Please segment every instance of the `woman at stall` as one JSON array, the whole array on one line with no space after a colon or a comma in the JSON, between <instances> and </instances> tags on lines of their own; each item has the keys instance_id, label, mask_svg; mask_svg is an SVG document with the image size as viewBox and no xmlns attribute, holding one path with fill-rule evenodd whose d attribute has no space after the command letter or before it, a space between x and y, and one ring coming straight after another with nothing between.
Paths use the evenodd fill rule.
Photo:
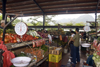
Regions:
<instances>
[{"instance_id":1,"label":"woman at stall","mask_svg":"<svg viewBox=\"0 0 100 67\"><path fill-rule=\"evenodd\" d=\"M75 32L71 30L71 37L68 43L69 46L70 44L70 48L71 52L70 54L72 59L73 55L73 43L72 39L76 33Z\"/></svg>"}]
</instances>

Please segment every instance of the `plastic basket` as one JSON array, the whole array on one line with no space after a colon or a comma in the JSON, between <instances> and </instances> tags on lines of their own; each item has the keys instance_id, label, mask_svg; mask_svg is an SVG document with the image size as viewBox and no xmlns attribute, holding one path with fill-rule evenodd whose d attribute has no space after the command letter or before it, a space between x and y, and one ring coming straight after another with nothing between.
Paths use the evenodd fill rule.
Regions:
<instances>
[{"instance_id":1,"label":"plastic basket","mask_svg":"<svg viewBox=\"0 0 100 67\"><path fill-rule=\"evenodd\" d=\"M62 53L60 53L60 55L49 54L49 62L53 62L58 63L62 58Z\"/></svg>"}]
</instances>

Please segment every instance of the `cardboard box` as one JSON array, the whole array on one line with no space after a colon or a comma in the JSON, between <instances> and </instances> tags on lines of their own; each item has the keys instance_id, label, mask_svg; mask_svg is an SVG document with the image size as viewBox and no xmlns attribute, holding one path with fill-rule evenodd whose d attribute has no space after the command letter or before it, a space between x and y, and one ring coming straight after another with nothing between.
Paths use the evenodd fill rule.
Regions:
<instances>
[{"instance_id":1,"label":"cardboard box","mask_svg":"<svg viewBox=\"0 0 100 67\"><path fill-rule=\"evenodd\" d=\"M49 49L49 54L53 54L58 55L62 52L62 47L52 47L50 48Z\"/></svg>"}]
</instances>

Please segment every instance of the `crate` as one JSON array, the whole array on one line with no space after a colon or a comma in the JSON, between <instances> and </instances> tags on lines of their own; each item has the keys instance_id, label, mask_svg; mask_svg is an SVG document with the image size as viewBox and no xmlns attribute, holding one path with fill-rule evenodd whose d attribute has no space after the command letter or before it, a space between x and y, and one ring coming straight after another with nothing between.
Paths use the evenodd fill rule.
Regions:
<instances>
[{"instance_id":1,"label":"crate","mask_svg":"<svg viewBox=\"0 0 100 67\"><path fill-rule=\"evenodd\" d=\"M49 54L49 62L54 62L58 63L62 58L62 53L58 54L60 55Z\"/></svg>"},{"instance_id":2,"label":"crate","mask_svg":"<svg viewBox=\"0 0 100 67\"><path fill-rule=\"evenodd\" d=\"M49 67L60 67L61 65L61 61L62 63L61 59L58 63L50 62L49 63Z\"/></svg>"},{"instance_id":3,"label":"crate","mask_svg":"<svg viewBox=\"0 0 100 67\"><path fill-rule=\"evenodd\" d=\"M49 54L53 54L58 55L62 52L62 48L60 47L53 47L49 48Z\"/></svg>"}]
</instances>

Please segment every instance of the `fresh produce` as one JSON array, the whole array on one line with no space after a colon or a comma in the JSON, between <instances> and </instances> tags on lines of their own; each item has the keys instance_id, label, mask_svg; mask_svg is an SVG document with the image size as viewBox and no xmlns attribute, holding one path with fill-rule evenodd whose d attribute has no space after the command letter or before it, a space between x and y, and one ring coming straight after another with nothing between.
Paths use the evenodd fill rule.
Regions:
<instances>
[{"instance_id":1,"label":"fresh produce","mask_svg":"<svg viewBox=\"0 0 100 67\"><path fill-rule=\"evenodd\" d=\"M32 54L34 56L34 55L37 56L37 62L39 62L41 59L43 59L43 56L42 55L43 55L43 50L40 49L37 49L37 48L31 48L31 49L30 48L28 48L23 52ZM33 57L34 60L34 57ZM31 50L32 49L32 50Z\"/></svg>"},{"instance_id":2,"label":"fresh produce","mask_svg":"<svg viewBox=\"0 0 100 67\"><path fill-rule=\"evenodd\" d=\"M37 32L42 38L47 38L49 36L45 33Z\"/></svg>"},{"instance_id":3,"label":"fresh produce","mask_svg":"<svg viewBox=\"0 0 100 67\"><path fill-rule=\"evenodd\" d=\"M100 37L99 36L97 40L100 41Z\"/></svg>"},{"instance_id":4,"label":"fresh produce","mask_svg":"<svg viewBox=\"0 0 100 67\"><path fill-rule=\"evenodd\" d=\"M94 39L93 43L93 47L96 48L97 48L97 42L98 44L97 39Z\"/></svg>"},{"instance_id":5,"label":"fresh produce","mask_svg":"<svg viewBox=\"0 0 100 67\"><path fill-rule=\"evenodd\" d=\"M45 45L42 45L41 48L43 51L44 49L44 54L48 49L49 48Z\"/></svg>"},{"instance_id":6,"label":"fresh produce","mask_svg":"<svg viewBox=\"0 0 100 67\"><path fill-rule=\"evenodd\" d=\"M44 43L45 45L45 39L41 39L39 40L33 41L33 47L39 47L43 45Z\"/></svg>"},{"instance_id":7,"label":"fresh produce","mask_svg":"<svg viewBox=\"0 0 100 67\"><path fill-rule=\"evenodd\" d=\"M19 53L21 54L17 55L17 57L23 56L27 56L27 55L23 53Z\"/></svg>"},{"instance_id":8,"label":"fresh produce","mask_svg":"<svg viewBox=\"0 0 100 67\"><path fill-rule=\"evenodd\" d=\"M16 67L13 65L9 66L12 67Z\"/></svg>"},{"instance_id":9,"label":"fresh produce","mask_svg":"<svg viewBox=\"0 0 100 67\"><path fill-rule=\"evenodd\" d=\"M27 32L28 35L37 36L41 36L35 31L31 30Z\"/></svg>"},{"instance_id":10,"label":"fresh produce","mask_svg":"<svg viewBox=\"0 0 100 67\"><path fill-rule=\"evenodd\" d=\"M92 58L94 61L97 67L100 66L100 56L98 55L96 54L98 53L94 53Z\"/></svg>"},{"instance_id":11,"label":"fresh produce","mask_svg":"<svg viewBox=\"0 0 100 67\"><path fill-rule=\"evenodd\" d=\"M23 41L30 41L38 39L37 37L34 37L30 35L24 34L26 35L23 35L21 39L21 36L20 36L16 34L12 34L10 33L11 34L7 33L5 35L5 41L4 39L5 43L15 43ZM1 33L0 36L0 42L2 39L3 33Z\"/></svg>"}]
</instances>

